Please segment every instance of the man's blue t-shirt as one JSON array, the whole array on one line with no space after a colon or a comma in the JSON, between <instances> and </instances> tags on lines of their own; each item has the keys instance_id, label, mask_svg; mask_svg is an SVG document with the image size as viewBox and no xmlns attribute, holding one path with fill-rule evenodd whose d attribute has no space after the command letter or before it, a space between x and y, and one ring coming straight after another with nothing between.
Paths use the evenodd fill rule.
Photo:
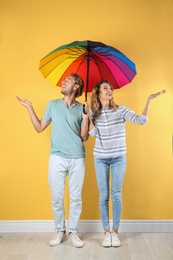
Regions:
<instances>
[{"instance_id":1,"label":"man's blue t-shirt","mask_svg":"<svg viewBox=\"0 0 173 260\"><path fill-rule=\"evenodd\" d=\"M78 102L72 105L69 109L63 99L58 99L49 102L47 106L44 114L42 118L45 120L52 122L51 145L50 154L56 154L59 156L66 158L83 158L85 155L85 149L82 140L80 136L82 121L83 105Z\"/></svg>"}]
</instances>

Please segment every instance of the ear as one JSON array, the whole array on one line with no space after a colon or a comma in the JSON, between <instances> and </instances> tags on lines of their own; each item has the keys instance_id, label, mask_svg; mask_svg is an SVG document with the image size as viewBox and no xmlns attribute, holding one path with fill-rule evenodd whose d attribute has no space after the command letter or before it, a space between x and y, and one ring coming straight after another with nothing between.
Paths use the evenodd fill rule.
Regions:
<instances>
[{"instance_id":1,"label":"ear","mask_svg":"<svg viewBox=\"0 0 173 260\"><path fill-rule=\"evenodd\" d=\"M78 89L79 87L79 85L77 84L75 84L74 89Z\"/></svg>"}]
</instances>

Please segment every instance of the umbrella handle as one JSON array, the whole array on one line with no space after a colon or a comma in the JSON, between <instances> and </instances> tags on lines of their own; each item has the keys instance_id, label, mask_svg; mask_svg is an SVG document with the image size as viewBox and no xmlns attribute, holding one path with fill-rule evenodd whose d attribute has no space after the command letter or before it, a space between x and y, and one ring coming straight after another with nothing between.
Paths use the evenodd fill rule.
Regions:
<instances>
[{"instance_id":1,"label":"umbrella handle","mask_svg":"<svg viewBox=\"0 0 173 260\"><path fill-rule=\"evenodd\" d=\"M83 104L83 113L86 114L87 114L85 110L85 104Z\"/></svg>"},{"instance_id":2,"label":"umbrella handle","mask_svg":"<svg viewBox=\"0 0 173 260\"><path fill-rule=\"evenodd\" d=\"M91 56L89 47L87 47L86 51L87 49L87 64L86 79L86 86L85 97L85 101L87 101L87 97L88 87L89 71L89 68Z\"/></svg>"}]
</instances>

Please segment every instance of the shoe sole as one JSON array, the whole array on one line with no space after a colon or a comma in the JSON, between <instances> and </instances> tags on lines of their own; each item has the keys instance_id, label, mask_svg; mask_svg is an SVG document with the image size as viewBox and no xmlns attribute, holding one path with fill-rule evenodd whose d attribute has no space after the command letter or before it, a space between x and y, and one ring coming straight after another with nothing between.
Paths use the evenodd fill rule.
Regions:
<instances>
[{"instance_id":1,"label":"shoe sole","mask_svg":"<svg viewBox=\"0 0 173 260\"><path fill-rule=\"evenodd\" d=\"M120 245L112 245L112 247L119 247L123 244L118 244Z\"/></svg>"}]
</instances>

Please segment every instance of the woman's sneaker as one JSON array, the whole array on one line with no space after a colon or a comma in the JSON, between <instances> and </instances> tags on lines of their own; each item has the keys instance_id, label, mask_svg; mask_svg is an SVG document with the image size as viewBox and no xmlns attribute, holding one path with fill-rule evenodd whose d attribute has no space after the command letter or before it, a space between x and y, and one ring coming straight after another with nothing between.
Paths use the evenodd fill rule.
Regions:
<instances>
[{"instance_id":1,"label":"woman's sneaker","mask_svg":"<svg viewBox=\"0 0 173 260\"><path fill-rule=\"evenodd\" d=\"M54 236L50 242L50 246L56 246L60 244L61 244L62 241L65 237L65 232L63 231L58 231Z\"/></svg>"},{"instance_id":2,"label":"woman's sneaker","mask_svg":"<svg viewBox=\"0 0 173 260\"><path fill-rule=\"evenodd\" d=\"M121 246L121 242L118 237L118 234L114 232L111 233L112 239L112 245L113 247L117 247Z\"/></svg>"},{"instance_id":3,"label":"woman's sneaker","mask_svg":"<svg viewBox=\"0 0 173 260\"><path fill-rule=\"evenodd\" d=\"M83 247L84 246L84 242L81 240L80 239L76 233L73 232L69 234L68 239L70 243L72 243L73 246L79 248Z\"/></svg>"},{"instance_id":4,"label":"woman's sneaker","mask_svg":"<svg viewBox=\"0 0 173 260\"><path fill-rule=\"evenodd\" d=\"M109 232L105 232L104 237L104 241L103 239L102 246L105 247L111 247L112 244L111 239L111 233Z\"/></svg>"}]
</instances>

